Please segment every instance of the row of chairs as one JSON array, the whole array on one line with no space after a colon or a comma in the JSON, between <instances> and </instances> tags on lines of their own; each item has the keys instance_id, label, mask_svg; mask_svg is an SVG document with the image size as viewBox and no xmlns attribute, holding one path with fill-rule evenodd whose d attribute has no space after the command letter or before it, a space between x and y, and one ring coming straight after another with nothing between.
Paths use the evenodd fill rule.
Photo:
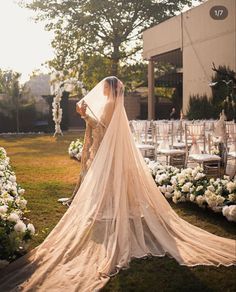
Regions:
<instances>
[{"instance_id":1,"label":"row of chairs","mask_svg":"<svg viewBox=\"0 0 236 292\"><path fill-rule=\"evenodd\" d=\"M167 164L169 164L180 168L184 168L191 163L197 163L202 165L207 175L214 177L222 176L225 172L227 163L230 160L236 161L236 123L227 123L220 121L198 121L192 122L183 120L175 121L130 121L131 132L132 131L137 145L144 157L148 157L157 160L164 156Z\"/></svg>"}]
</instances>

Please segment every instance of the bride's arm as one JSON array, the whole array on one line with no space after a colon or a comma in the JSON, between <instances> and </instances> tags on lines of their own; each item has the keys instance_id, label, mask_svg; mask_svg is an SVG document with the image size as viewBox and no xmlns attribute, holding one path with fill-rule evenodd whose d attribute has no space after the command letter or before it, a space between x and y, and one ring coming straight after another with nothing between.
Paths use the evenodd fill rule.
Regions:
<instances>
[{"instance_id":1,"label":"bride's arm","mask_svg":"<svg viewBox=\"0 0 236 292\"><path fill-rule=\"evenodd\" d=\"M98 123L98 120L97 120L89 115L89 114L86 113L86 109L87 107L86 103L84 103L80 106L77 102L76 106L76 110L86 122L87 124L93 128L97 127Z\"/></svg>"},{"instance_id":2,"label":"bride's arm","mask_svg":"<svg viewBox=\"0 0 236 292\"><path fill-rule=\"evenodd\" d=\"M86 113L84 114L86 115L81 115L81 119L82 117L92 128L96 128L99 122L97 120Z\"/></svg>"},{"instance_id":3,"label":"bride's arm","mask_svg":"<svg viewBox=\"0 0 236 292\"><path fill-rule=\"evenodd\" d=\"M80 107L77 111L81 114L81 118L83 118L92 128L96 128L97 127L99 123L104 127L107 128L109 124L112 117L114 111L115 103L114 101L108 101L105 106L102 114L100 118L100 120L98 120L86 113L86 107L88 106L85 106L85 109L81 109Z\"/></svg>"}]
</instances>

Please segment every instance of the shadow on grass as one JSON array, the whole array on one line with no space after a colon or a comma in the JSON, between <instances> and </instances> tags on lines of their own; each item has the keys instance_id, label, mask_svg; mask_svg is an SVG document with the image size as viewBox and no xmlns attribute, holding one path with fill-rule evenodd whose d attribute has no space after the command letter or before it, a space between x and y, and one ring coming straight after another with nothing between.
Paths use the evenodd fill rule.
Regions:
<instances>
[{"instance_id":1,"label":"shadow on grass","mask_svg":"<svg viewBox=\"0 0 236 292\"><path fill-rule=\"evenodd\" d=\"M209 209L203 209L199 207L195 204L189 202L174 204L173 202L169 202L172 207L177 213L183 217L188 221L188 217L191 218L191 223L198 226L202 228L205 221L206 226L207 225L212 224L211 225L211 227L214 226L218 227L220 226L222 230L223 230L231 235L233 239L236 239L236 224L233 222L228 221L222 214L223 213L216 213ZM217 228L216 230L210 229L209 231L216 234L223 237L222 232L217 234Z\"/></svg>"},{"instance_id":2,"label":"shadow on grass","mask_svg":"<svg viewBox=\"0 0 236 292\"><path fill-rule=\"evenodd\" d=\"M234 275L235 269L234 267L223 267L219 268L213 267L206 267L200 266L192 268L181 266L173 259L167 257L159 257L144 259L135 259L131 261L130 268L122 271L116 276L111 278L107 285L102 290L102 292L144 292L170 291L177 292L181 291L192 292L227 291L234 292L235 279ZM228 275L227 282L225 281L222 285L220 274L221 276L227 269Z\"/></svg>"}]
</instances>

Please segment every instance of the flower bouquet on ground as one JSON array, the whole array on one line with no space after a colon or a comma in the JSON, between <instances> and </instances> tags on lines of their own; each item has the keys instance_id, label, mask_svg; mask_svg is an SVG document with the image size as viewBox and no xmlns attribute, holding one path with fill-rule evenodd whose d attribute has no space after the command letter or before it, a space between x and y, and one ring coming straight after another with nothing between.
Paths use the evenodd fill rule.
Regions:
<instances>
[{"instance_id":1,"label":"flower bouquet on ground","mask_svg":"<svg viewBox=\"0 0 236 292\"><path fill-rule=\"evenodd\" d=\"M69 146L68 151L69 154L71 158L74 158L80 161L81 159L82 152L83 146L83 141L82 143L81 139L77 139L76 141L72 141Z\"/></svg>"},{"instance_id":2,"label":"flower bouquet on ground","mask_svg":"<svg viewBox=\"0 0 236 292\"><path fill-rule=\"evenodd\" d=\"M10 165L10 160L4 148L0 147L0 269L6 265L11 261L12 261L26 252L28 245L29 241L32 237L35 232L35 228L24 215L27 211L27 202L23 196L25 191L16 181L16 177Z\"/></svg>"},{"instance_id":3,"label":"flower bouquet on ground","mask_svg":"<svg viewBox=\"0 0 236 292\"><path fill-rule=\"evenodd\" d=\"M202 208L208 208L216 212L222 213L228 220L236 222L236 180L232 180L227 176L215 179L214 178L208 179L204 173L202 167L188 168L179 170L179 169L172 166L164 166L159 163L146 158L144 158L152 175L156 183L160 190L167 199L171 199L175 203L188 201L196 204Z\"/></svg>"}]
</instances>

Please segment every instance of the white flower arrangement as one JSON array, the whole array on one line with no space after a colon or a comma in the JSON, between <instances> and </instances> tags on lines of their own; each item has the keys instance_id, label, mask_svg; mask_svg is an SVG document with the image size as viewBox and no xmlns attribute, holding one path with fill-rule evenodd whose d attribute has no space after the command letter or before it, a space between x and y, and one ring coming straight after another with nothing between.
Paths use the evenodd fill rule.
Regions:
<instances>
[{"instance_id":1,"label":"white flower arrangement","mask_svg":"<svg viewBox=\"0 0 236 292\"><path fill-rule=\"evenodd\" d=\"M72 141L69 146L68 151L69 155L71 158L75 158L80 161L81 159L82 152L83 146L83 142L79 139L75 140L77 141Z\"/></svg>"},{"instance_id":2,"label":"white flower arrangement","mask_svg":"<svg viewBox=\"0 0 236 292\"><path fill-rule=\"evenodd\" d=\"M224 206L222 210L223 215L227 218L228 221L232 221L236 222L236 205L231 205L229 206Z\"/></svg>"},{"instance_id":3,"label":"white flower arrangement","mask_svg":"<svg viewBox=\"0 0 236 292\"><path fill-rule=\"evenodd\" d=\"M54 95L55 95L53 101L52 106L52 110L53 120L55 123L55 128L54 137L58 134L63 135L60 124L61 124L62 118L62 113L63 115L62 109L60 106L61 99L63 95L63 92L73 92L76 87L82 88L81 89L82 95L86 95L87 91L84 87L83 83L76 78L74 77L69 77L62 72L54 72L51 76L51 90ZM69 70L71 75L73 70Z\"/></svg>"},{"instance_id":4,"label":"white flower arrangement","mask_svg":"<svg viewBox=\"0 0 236 292\"><path fill-rule=\"evenodd\" d=\"M160 190L167 199L171 199L175 203L188 201L196 204L202 208L208 208L216 212L222 212L223 214L228 220L236 222L236 180L232 181L228 176L224 176L221 180L220 178L214 179L215 178L208 179L204 173L202 168L198 166L192 169L188 168L180 170L172 166L164 166L157 162L152 161L149 159L144 159L154 179Z\"/></svg>"},{"instance_id":5,"label":"white flower arrangement","mask_svg":"<svg viewBox=\"0 0 236 292\"><path fill-rule=\"evenodd\" d=\"M25 252L26 250L29 239L35 234L35 229L32 223L28 223L28 219L24 217L24 213L27 211L26 204L27 206L27 201L23 196L26 191L17 184L16 177L10 165L10 160L4 148L0 147L0 226L1 230L0 239L0 243L1 247L0 252L0 267L5 266L5 264L14 259L19 255Z\"/></svg>"}]
</instances>

